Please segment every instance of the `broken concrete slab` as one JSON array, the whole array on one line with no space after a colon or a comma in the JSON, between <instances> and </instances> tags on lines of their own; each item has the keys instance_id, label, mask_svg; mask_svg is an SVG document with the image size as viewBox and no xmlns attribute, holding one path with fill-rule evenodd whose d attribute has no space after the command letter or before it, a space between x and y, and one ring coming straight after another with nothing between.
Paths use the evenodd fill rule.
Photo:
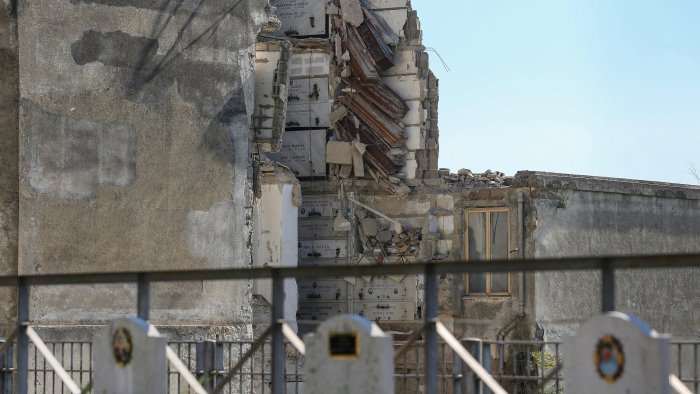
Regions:
<instances>
[{"instance_id":1,"label":"broken concrete slab","mask_svg":"<svg viewBox=\"0 0 700 394\"><path fill-rule=\"evenodd\" d=\"M353 164L352 155L352 147L350 143L342 141L328 141L326 148L326 162L329 163L349 165Z\"/></svg>"},{"instance_id":2,"label":"broken concrete slab","mask_svg":"<svg viewBox=\"0 0 700 394\"><path fill-rule=\"evenodd\" d=\"M339 177L345 179L350 178L351 173L353 168L352 165L341 165L338 174Z\"/></svg>"},{"instance_id":3,"label":"broken concrete slab","mask_svg":"<svg viewBox=\"0 0 700 394\"><path fill-rule=\"evenodd\" d=\"M392 238L393 238L392 233L391 231L386 230L378 233L377 238L380 242L385 243L391 242Z\"/></svg>"},{"instance_id":4,"label":"broken concrete slab","mask_svg":"<svg viewBox=\"0 0 700 394\"><path fill-rule=\"evenodd\" d=\"M331 112L330 117L330 121L331 125L333 125L343 118L348 114L347 108L344 106L340 105Z\"/></svg>"},{"instance_id":5,"label":"broken concrete slab","mask_svg":"<svg viewBox=\"0 0 700 394\"><path fill-rule=\"evenodd\" d=\"M364 218L366 219L362 219L361 224L363 231L366 236L376 236L378 233L378 224L376 219L370 218Z\"/></svg>"},{"instance_id":6,"label":"broken concrete slab","mask_svg":"<svg viewBox=\"0 0 700 394\"><path fill-rule=\"evenodd\" d=\"M356 27L364 22L364 16L359 0L340 0L341 11L342 17L345 22L350 24Z\"/></svg>"},{"instance_id":7,"label":"broken concrete slab","mask_svg":"<svg viewBox=\"0 0 700 394\"><path fill-rule=\"evenodd\" d=\"M342 215L339 211L334 221L333 227L334 231L339 232L346 232L351 230L351 223L344 217Z\"/></svg>"},{"instance_id":8,"label":"broken concrete slab","mask_svg":"<svg viewBox=\"0 0 700 394\"><path fill-rule=\"evenodd\" d=\"M358 142L352 146L352 156L353 168L355 177L364 177L364 163L363 159L364 149L364 145ZM357 148L356 144L360 144L362 151Z\"/></svg>"}]
</instances>

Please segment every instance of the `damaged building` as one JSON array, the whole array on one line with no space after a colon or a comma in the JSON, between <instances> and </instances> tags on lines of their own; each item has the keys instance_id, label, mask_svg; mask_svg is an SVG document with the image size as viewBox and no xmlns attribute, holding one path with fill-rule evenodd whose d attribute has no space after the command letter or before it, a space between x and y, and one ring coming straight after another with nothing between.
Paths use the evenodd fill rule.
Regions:
<instances>
[{"instance_id":1,"label":"damaged building","mask_svg":"<svg viewBox=\"0 0 700 394\"><path fill-rule=\"evenodd\" d=\"M373 207L374 199L407 199L426 178L438 182L437 80L429 68L417 15L408 1L364 1L352 1L299 3L287 1L272 1L282 25L279 31L260 35L256 49L255 144L262 168L271 167L267 162L281 164L299 180L301 197L298 209L298 265L338 265L413 262L419 260L424 230L421 216L406 226ZM338 313L358 313L374 321L412 321L420 318L417 276L406 277L348 278L298 282L298 318L305 321L322 320ZM261 265L277 259L263 245L256 260ZM420 208L414 214L423 216ZM281 186L287 183L276 179Z\"/></svg>"},{"instance_id":2,"label":"damaged building","mask_svg":"<svg viewBox=\"0 0 700 394\"><path fill-rule=\"evenodd\" d=\"M255 146L266 171L294 173L302 199L296 200L298 248L296 259L290 253L284 263L259 244L256 264L318 265L401 264L424 261L487 260L699 252L698 187L642 181L523 171L511 176L493 170L478 174L464 168L456 173L437 168L438 144L438 84L429 67L416 13L405 0L347 1L309 4L283 1L273 2L283 27L277 32L261 35L256 50ZM601 300L580 295L599 285L599 276L583 273L494 274L488 272L463 276L448 275L440 279L440 317L458 336L491 339L558 338L576 329L581 322L596 314ZM314 322L342 313L357 313L397 332L412 332L423 315L423 284L420 275L298 281L297 315L301 331L314 329ZM700 336L694 328L699 317L686 312L698 309L697 268L665 274L620 272L619 307L682 339ZM648 289L682 287L688 297L670 293L651 301ZM679 311L662 308L663 303L683 304ZM272 182L286 189L291 183L276 179ZM282 164L284 170L274 169L266 161Z\"/></svg>"},{"instance_id":3,"label":"damaged building","mask_svg":"<svg viewBox=\"0 0 700 394\"><path fill-rule=\"evenodd\" d=\"M3 275L277 266L350 265L632 254L700 252L700 187L525 171L509 176L496 171L452 173L438 168L438 81L430 69L417 14L408 0L344 0L324 1L256 0L204 3L193 1L155 3L136 0L4 1L0 16L1 93L0 132L5 142L0 149L0 260ZM486 274L440 277L440 318L458 336L490 339L560 337L597 312L597 276L583 273ZM332 315L357 313L395 332L411 333L423 316L423 281L419 275L286 281L285 319L305 332ZM270 282L263 279L220 283L193 282L153 286L151 320L174 338L253 339L257 322L269 323ZM680 338L698 338L700 304L697 268L664 273L620 272L619 307ZM94 326L116 316L133 313L134 286L98 286L38 288L32 292L32 320L48 327L42 336L88 338ZM13 302L6 302L1 315L5 334L16 314ZM15 299L9 288L4 299Z\"/></svg>"},{"instance_id":4,"label":"damaged building","mask_svg":"<svg viewBox=\"0 0 700 394\"><path fill-rule=\"evenodd\" d=\"M417 16L408 1L295 2L291 1L165 2L99 0L66 2L42 1L3 2L1 18L3 124L1 232L3 274L31 275L64 273L249 267L258 265L347 264L418 260L422 247L422 217L405 226L374 208L373 198L407 198L424 179L437 180L437 80L429 69ZM252 338L256 316L265 316L270 284L253 280L224 283L159 284L153 288L151 320L179 338ZM319 320L338 312L354 311L374 320L409 321L420 317L418 277L406 278L361 278L311 283L290 281L287 292L301 297L288 297L288 317ZM79 288L45 287L33 289L31 320L53 329L47 338L71 335L76 339L89 337L93 325L132 311L134 286L102 285ZM8 289L3 314L4 332L13 327L15 295ZM369 298L383 293L391 303L376 309ZM360 233L356 216L364 224Z\"/></svg>"}]
</instances>

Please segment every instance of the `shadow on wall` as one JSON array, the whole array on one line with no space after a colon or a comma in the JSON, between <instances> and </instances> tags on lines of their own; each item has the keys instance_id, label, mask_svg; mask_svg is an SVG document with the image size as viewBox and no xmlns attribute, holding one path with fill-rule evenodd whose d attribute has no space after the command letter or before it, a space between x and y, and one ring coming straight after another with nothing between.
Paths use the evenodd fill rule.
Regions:
<instances>
[{"instance_id":1,"label":"shadow on wall","mask_svg":"<svg viewBox=\"0 0 700 394\"><path fill-rule=\"evenodd\" d=\"M204 7L201 1L194 4L184 1L163 1L157 8L152 2L133 0L73 0L73 4L78 2L157 9L161 11L154 22L150 38L135 36L119 31L113 32L85 31L80 38L71 45L71 53L75 62L80 65L96 62L121 69L121 84L127 99L137 103L156 105L162 103L166 90L175 84L180 97L195 107L204 119L212 119L202 139L200 147L213 153L216 160L233 163L233 141L238 127L248 131L246 115L245 95L241 85L239 68L226 64L216 64L184 58L183 53L204 41L214 41L214 34L219 25L243 0L238 1L224 8L220 5L211 10L212 5ZM177 27L177 36L163 55L158 55L159 41L167 27L173 23L173 16L179 11L189 13L183 25ZM217 15L201 33L190 39L185 39L197 18L201 14ZM222 93L221 81L228 85L230 94Z\"/></svg>"}]
</instances>

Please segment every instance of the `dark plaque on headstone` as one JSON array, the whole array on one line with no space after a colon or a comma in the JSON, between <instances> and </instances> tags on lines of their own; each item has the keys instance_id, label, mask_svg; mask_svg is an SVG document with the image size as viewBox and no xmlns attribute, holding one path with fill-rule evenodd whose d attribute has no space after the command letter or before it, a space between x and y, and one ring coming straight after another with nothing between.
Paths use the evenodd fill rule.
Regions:
<instances>
[{"instance_id":1,"label":"dark plaque on headstone","mask_svg":"<svg viewBox=\"0 0 700 394\"><path fill-rule=\"evenodd\" d=\"M329 348L331 358L345 358L350 357L355 358L359 357L358 336L354 333L339 333L330 335L329 340L330 344Z\"/></svg>"}]
</instances>

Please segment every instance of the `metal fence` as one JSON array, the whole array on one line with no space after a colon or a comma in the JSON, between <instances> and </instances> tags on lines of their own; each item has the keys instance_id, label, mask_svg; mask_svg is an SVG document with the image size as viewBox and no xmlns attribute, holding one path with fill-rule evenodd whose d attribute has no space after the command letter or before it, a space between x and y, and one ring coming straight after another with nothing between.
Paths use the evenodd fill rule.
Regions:
<instances>
[{"instance_id":1,"label":"metal fence","mask_svg":"<svg viewBox=\"0 0 700 394\"><path fill-rule=\"evenodd\" d=\"M29 320L31 287L36 286L106 283L137 283L136 311L138 317L148 321L150 304L150 283L157 282L272 279L272 303L271 324L267 331L253 343L221 343L221 356L208 356L213 368L198 368L196 346L171 344L177 352L168 352L170 361L188 378L187 386L199 385L190 371L194 371L206 385L215 384L229 393L246 392L297 393L303 384L299 358L284 341L288 327L283 321L284 282L286 278L306 279L310 278L422 274L424 286L423 325L420 331L423 340L396 358L398 390L431 394L441 392L462 394L475 380L467 374L477 374L479 380L495 391L504 392L503 386L512 392L523 392L542 382L550 367L558 365L558 345L538 343L531 344L507 342L486 343L491 364L487 365L488 359L486 347L483 343L469 352L438 319L438 279L441 274L458 274L476 272L593 270L601 272L601 312L615 310L615 270L624 269L700 267L700 255L675 256L661 256L489 261L368 265L359 265L343 267L327 266L144 272L10 276L0 276L0 286L17 287L17 328L9 336L16 339L16 346L2 346L1 386L4 391L9 386L17 393L38 392L65 392L64 387L57 388L58 377L75 392L80 392L80 387L89 379L89 344L45 343L32 328ZM696 343L677 343L674 368L677 374L671 377L671 383L677 391L685 384L698 389L698 347ZM559 391L562 377L556 374L550 385L539 389L541 393ZM182 383L182 377L173 373L170 380L171 390L187 392ZM242 352L253 357L238 360ZM177 359L177 355L185 359L184 367ZM50 372L46 362L54 364L50 368L60 370ZM497 358L492 357L494 345L498 354ZM226 369L235 362L238 368ZM213 353L219 352L215 345Z\"/></svg>"},{"instance_id":2,"label":"metal fence","mask_svg":"<svg viewBox=\"0 0 700 394\"><path fill-rule=\"evenodd\" d=\"M557 373L549 383L535 391L549 372L555 370L562 362L561 343L556 341L524 341L510 340L496 341L462 340L463 344L507 391L514 394L528 393L553 394L563 393L563 374ZM173 341L168 344L207 390L214 388L227 372L253 345L253 341ZM245 364L225 388L223 393L271 393L271 342L266 342ZM73 379L81 387L86 388L91 380L92 343L87 341L45 342ZM395 385L397 394L405 394L423 392L426 380L424 364L425 341L415 341L409 350L395 360ZM475 392L466 385L473 381L471 373L445 343L441 340L438 355L438 392L450 394L466 394ZM696 393L700 391L700 339L689 341L672 341L672 372ZM61 381L34 346L30 346L29 393L67 393ZM302 394L304 385L304 356L287 342L286 349L285 379L284 394ZM0 394L13 394L13 382L15 370L12 366L12 350L3 359L5 363L0 371ZM176 370L169 369L169 393L190 393L191 389ZM405 343L397 341L394 348L399 349Z\"/></svg>"}]
</instances>

